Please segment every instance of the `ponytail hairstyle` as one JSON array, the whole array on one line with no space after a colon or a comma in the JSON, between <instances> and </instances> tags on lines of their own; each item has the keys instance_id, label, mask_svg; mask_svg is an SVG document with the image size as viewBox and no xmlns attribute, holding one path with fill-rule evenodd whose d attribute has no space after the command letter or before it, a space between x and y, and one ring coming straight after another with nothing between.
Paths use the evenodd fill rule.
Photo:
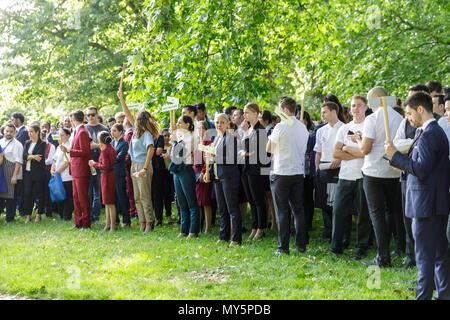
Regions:
<instances>
[{"instance_id":1,"label":"ponytail hairstyle","mask_svg":"<svg viewBox=\"0 0 450 320\"><path fill-rule=\"evenodd\" d=\"M144 111L139 112L135 122L135 134L138 139L147 131L150 132L154 139L156 139L159 135L159 126L155 119L148 111L144 110Z\"/></svg>"},{"instance_id":2,"label":"ponytail hairstyle","mask_svg":"<svg viewBox=\"0 0 450 320\"><path fill-rule=\"evenodd\" d=\"M109 132L105 131L101 131L99 135L99 141L106 145L111 144L112 140L112 138Z\"/></svg>"},{"instance_id":3,"label":"ponytail hairstyle","mask_svg":"<svg viewBox=\"0 0 450 320\"><path fill-rule=\"evenodd\" d=\"M182 121L187 124L189 124L189 128L187 129L191 132L194 131L194 126L192 118L188 116L184 115L182 117Z\"/></svg>"}]
</instances>

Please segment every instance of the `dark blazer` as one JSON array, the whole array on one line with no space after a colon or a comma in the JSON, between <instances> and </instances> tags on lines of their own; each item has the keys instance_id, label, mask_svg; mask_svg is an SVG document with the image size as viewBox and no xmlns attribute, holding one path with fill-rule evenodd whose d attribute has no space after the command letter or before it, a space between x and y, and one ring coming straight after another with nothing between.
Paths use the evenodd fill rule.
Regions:
<instances>
[{"instance_id":1,"label":"dark blazer","mask_svg":"<svg viewBox=\"0 0 450 320\"><path fill-rule=\"evenodd\" d=\"M50 144L51 142L55 147L56 149L59 145L59 144L57 140L53 139L52 134L49 134L47 138L47 140Z\"/></svg>"},{"instance_id":2,"label":"dark blazer","mask_svg":"<svg viewBox=\"0 0 450 320\"><path fill-rule=\"evenodd\" d=\"M216 148L216 154L214 157L214 163L217 164L217 175L219 179L230 178L235 178L240 176L239 165L243 160L238 156L238 152L242 149L240 141L234 135L227 131L223 139L219 142L220 138L219 134L215 139L212 145ZM210 175L212 181L214 178L214 167L212 164L210 167Z\"/></svg>"},{"instance_id":3,"label":"dark blazer","mask_svg":"<svg viewBox=\"0 0 450 320\"><path fill-rule=\"evenodd\" d=\"M17 131L15 135L15 139L17 140L24 146L26 141L30 139L28 131L25 127L26 126L22 126L20 130Z\"/></svg>"},{"instance_id":4,"label":"dark blazer","mask_svg":"<svg viewBox=\"0 0 450 320\"><path fill-rule=\"evenodd\" d=\"M251 155L244 157L245 162L243 168L243 174L250 175L261 175L261 167L270 167L271 161L269 154L265 151L268 139L267 132L258 120L255 125L250 135L242 139L242 143L244 150Z\"/></svg>"},{"instance_id":5,"label":"dark blazer","mask_svg":"<svg viewBox=\"0 0 450 320\"><path fill-rule=\"evenodd\" d=\"M437 215L449 215L449 173L449 154L448 141L445 133L436 121L432 121L418 138L414 141L410 151L410 156L405 155L397 151L392 158L391 165L405 171L407 175L405 215L410 218L427 218Z\"/></svg>"},{"instance_id":6,"label":"dark blazer","mask_svg":"<svg viewBox=\"0 0 450 320\"><path fill-rule=\"evenodd\" d=\"M40 138L33 149L32 155L41 155L42 158L40 162L35 160L31 160L31 168L30 172L32 181L44 180L46 176L45 156L46 148L47 144L43 141ZM27 158L29 156L28 151L32 142L31 140L26 140L23 151L23 172L26 172Z\"/></svg>"},{"instance_id":7,"label":"dark blazer","mask_svg":"<svg viewBox=\"0 0 450 320\"><path fill-rule=\"evenodd\" d=\"M126 176L126 164L125 159L128 152L128 143L122 138L121 138L116 142L115 140L111 143L115 149L117 153L116 161L114 165L114 171L116 176Z\"/></svg>"}]
</instances>

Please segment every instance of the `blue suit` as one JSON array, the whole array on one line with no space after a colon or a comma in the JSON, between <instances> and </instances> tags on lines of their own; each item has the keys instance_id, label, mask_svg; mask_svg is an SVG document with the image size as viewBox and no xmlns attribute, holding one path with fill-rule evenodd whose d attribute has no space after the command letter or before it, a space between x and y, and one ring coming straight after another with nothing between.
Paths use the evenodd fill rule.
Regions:
<instances>
[{"instance_id":1,"label":"blue suit","mask_svg":"<svg viewBox=\"0 0 450 320\"><path fill-rule=\"evenodd\" d=\"M26 141L30 139L28 131L25 127L26 126L22 126L16 133L14 138L19 141L22 145L24 145Z\"/></svg>"},{"instance_id":2,"label":"blue suit","mask_svg":"<svg viewBox=\"0 0 450 320\"><path fill-rule=\"evenodd\" d=\"M418 279L416 291L416 299L431 299L435 285L437 299L450 299L450 262L448 258L446 233L446 229L449 212L449 152L447 136L436 121L431 121L426 127L422 134L417 137L410 149L409 157L397 151L392 158L391 165L405 171L407 175L406 196L405 215L413 220L412 230L415 241L415 252L418 275Z\"/></svg>"},{"instance_id":3,"label":"blue suit","mask_svg":"<svg viewBox=\"0 0 450 320\"><path fill-rule=\"evenodd\" d=\"M51 142L55 147L56 149L59 145L59 144L57 140L53 139L52 134L49 134L47 138L47 140L50 144Z\"/></svg>"}]
</instances>

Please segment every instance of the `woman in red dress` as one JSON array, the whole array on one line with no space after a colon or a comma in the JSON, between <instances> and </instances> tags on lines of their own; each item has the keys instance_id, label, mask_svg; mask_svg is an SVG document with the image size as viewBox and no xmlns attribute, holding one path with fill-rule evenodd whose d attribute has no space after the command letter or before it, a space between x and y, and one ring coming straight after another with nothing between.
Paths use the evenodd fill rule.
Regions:
<instances>
[{"instance_id":1,"label":"woman in red dress","mask_svg":"<svg viewBox=\"0 0 450 320\"><path fill-rule=\"evenodd\" d=\"M193 168L197 178L196 185L196 191L197 201L200 208L203 208L205 223L205 234L210 233L212 216L211 200L212 188L212 183L204 183L204 175L206 171L206 164L203 156L203 152L197 149L194 158L194 164ZM207 139L206 134L205 134L208 129L206 121L200 121L198 128L199 132L199 136L202 137L202 145L209 145L214 141Z\"/></svg>"},{"instance_id":2,"label":"woman in red dress","mask_svg":"<svg viewBox=\"0 0 450 320\"><path fill-rule=\"evenodd\" d=\"M110 232L116 230L116 218L115 195L116 178L113 170L117 155L116 150L111 146L112 138L109 132L102 131L98 134L98 138L101 151L98 163L90 159L89 165L97 169L101 170L101 183L102 201L105 206L106 220L106 225L104 230L110 230Z\"/></svg>"}]
</instances>

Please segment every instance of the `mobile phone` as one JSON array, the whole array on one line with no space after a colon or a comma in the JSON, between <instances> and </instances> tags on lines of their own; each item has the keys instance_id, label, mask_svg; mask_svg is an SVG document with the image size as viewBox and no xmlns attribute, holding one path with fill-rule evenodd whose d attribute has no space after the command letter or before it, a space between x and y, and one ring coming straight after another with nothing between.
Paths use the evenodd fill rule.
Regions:
<instances>
[{"instance_id":1,"label":"mobile phone","mask_svg":"<svg viewBox=\"0 0 450 320\"><path fill-rule=\"evenodd\" d=\"M347 134L348 135L354 135L354 132L350 130L349 130Z\"/></svg>"}]
</instances>

